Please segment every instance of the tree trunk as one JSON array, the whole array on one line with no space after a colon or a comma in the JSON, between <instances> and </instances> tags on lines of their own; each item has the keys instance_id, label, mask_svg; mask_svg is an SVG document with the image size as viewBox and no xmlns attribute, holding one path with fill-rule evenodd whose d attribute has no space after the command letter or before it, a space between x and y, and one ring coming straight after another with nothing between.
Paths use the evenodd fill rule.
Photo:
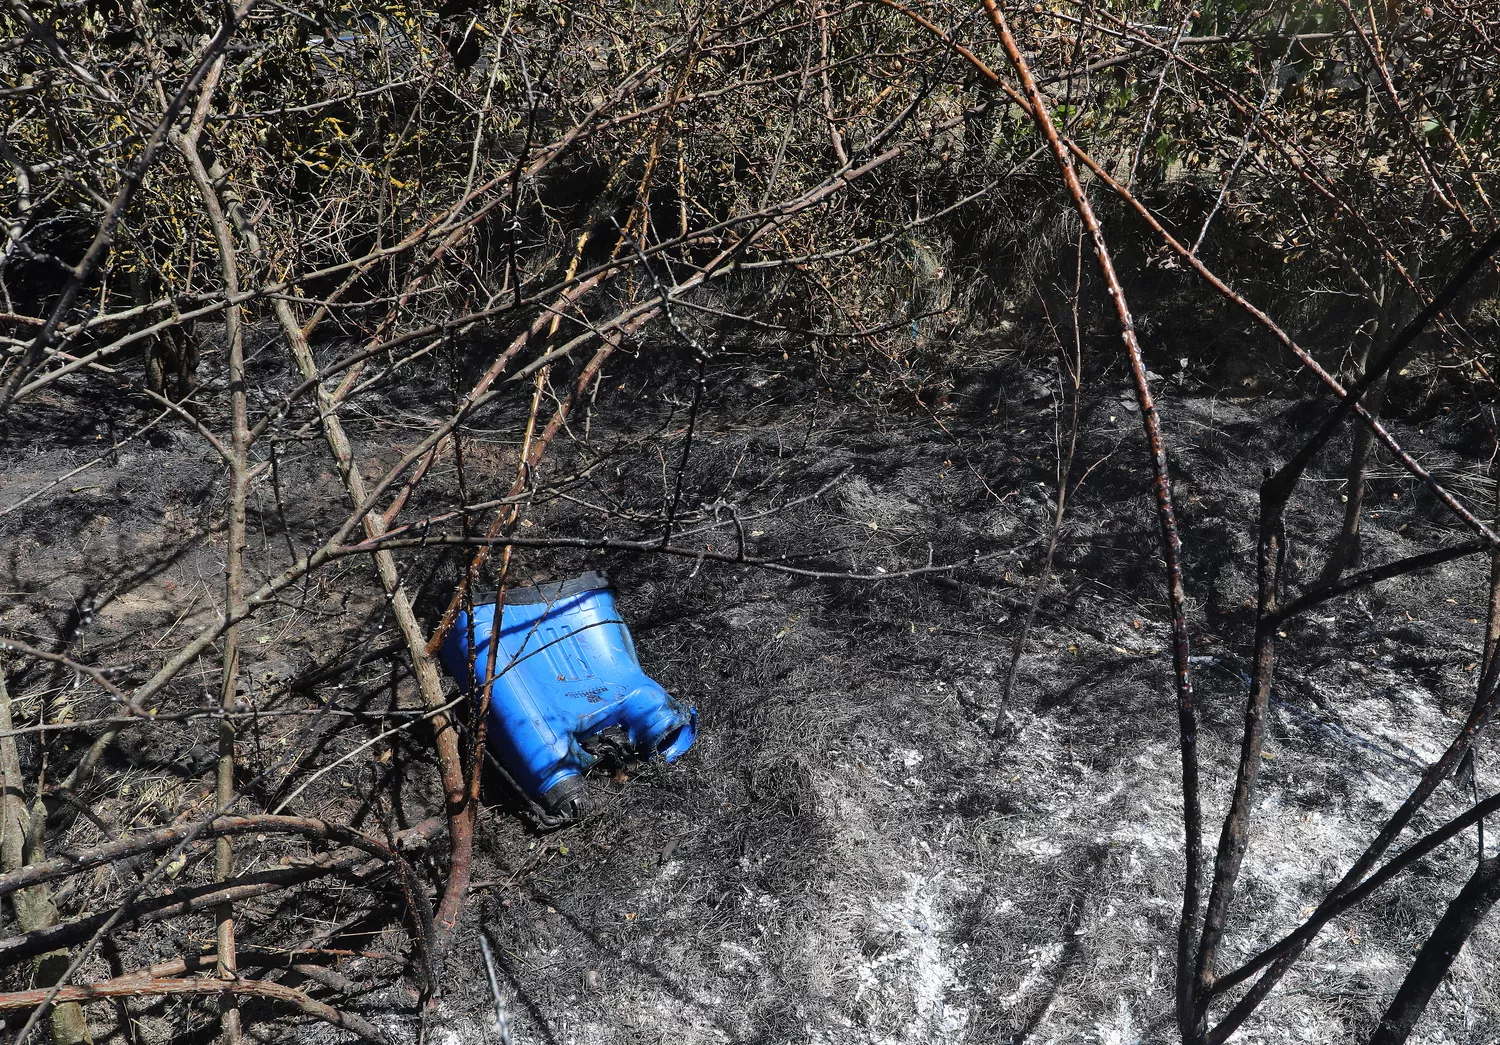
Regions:
<instances>
[{"instance_id":1,"label":"tree trunk","mask_svg":"<svg viewBox=\"0 0 1500 1045\"><path fill-rule=\"evenodd\" d=\"M42 843L42 826L45 822L45 811L39 799L34 809L28 811L22 788L22 777L16 740L12 734L0 737L0 872L9 872L45 859ZM14 892L12 899L20 932L26 933L59 925L60 917L48 885L42 884ZM56 1005L50 1015L50 1031L53 1045L83 1045L92 1043L81 1007L77 1002L69 1002ZM51 987L68 968L68 952L65 948L40 955L33 964L37 987ZM0 664L0 734L9 734L13 727L10 701L4 678L4 667Z\"/></svg>"}]
</instances>

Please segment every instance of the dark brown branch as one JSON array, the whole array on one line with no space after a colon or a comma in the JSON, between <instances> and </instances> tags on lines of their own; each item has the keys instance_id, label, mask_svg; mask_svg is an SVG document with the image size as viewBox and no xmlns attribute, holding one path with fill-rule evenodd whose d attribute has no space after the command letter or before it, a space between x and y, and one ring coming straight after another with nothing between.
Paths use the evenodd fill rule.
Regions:
<instances>
[{"instance_id":1,"label":"dark brown branch","mask_svg":"<svg viewBox=\"0 0 1500 1045\"><path fill-rule=\"evenodd\" d=\"M1349 408L1371 430L1408 472L1428 487L1443 504L1495 548L1500 548L1500 535L1473 514L1400 445L1358 399L1353 390L1349 391L1266 313L1232 289L1202 263L1192 251L1172 236L1139 200L1075 142L1064 139L1067 149L1108 187L1118 195L1151 227L1168 246L1225 298L1242 309L1286 347L1343 402L1351 401ZM894 0L879 1L899 11L943 40L1026 113L1031 114L1031 104L968 49L954 41L929 20ZM1409 325L1413 340L1423 325L1442 309L1431 307ZM1486 243L1480 251L1500 249L1500 243ZM1463 271L1484 259L1475 254ZM1329 435L1336 426L1335 419L1342 420L1338 413L1329 422ZM1457 293L1457 276L1447 289Z\"/></svg>"},{"instance_id":2,"label":"dark brown branch","mask_svg":"<svg viewBox=\"0 0 1500 1045\"><path fill-rule=\"evenodd\" d=\"M1008 58L1021 81L1031 117L1051 149L1060 174L1092 242L1097 261L1116 312L1151 458L1153 481L1169 600L1182 768L1185 867L1183 903L1179 925L1177 965L1177 1012L1180 1031L1188 1041L1196 1034L1192 947L1199 919L1202 833L1197 738L1197 720L1190 674L1185 592L1180 544L1168 462L1159 419L1125 293L1116 274L1103 232L1073 168L1071 157L1060 138L1027 63L996 0L983 0Z\"/></svg>"},{"instance_id":3,"label":"dark brown branch","mask_svg":"<svg viewBox=\"0 0 1500 1045\"><path fill-rule=\"evenodd\" d=\"M1269 478L1262 488L1258 526L1257 555L1257 617L1251 683L1245 709L1241 749L1230 805L1222 826L1195 964L1195 1008L1191 1039L1184 1033L1185 1041L1202 1041L1215 962L1235 892L1235 886L1249 842L1250 811L1261 762L1265 718L1272 688L1276 630L1266 620L1275 613L1280 585L1280 572L1285 551L1284 498L1277 499Z\"/></svg>"},{"instance_id":4,"label":"dark brown branch","mask_svg":"<svg viewBox=\"0 0 1500 1045\"><path fill-rule=\"evenodd\" d=\"M1475 704L1463 727L1440 756L1427 770L1416 786L1310 917L1309 924L1327 922L1327 913L1358 887L1439 786L1454 770L1492 716L1500 697L1500 659L1480 679ZM1254 1012L1291 965L1300 955L1315 932L1290 943L1271 963L1262 976L1221 1021L1207 1034L1208 1045L1221 1045Z\"/></svg>"},{"instance_id":5,"label":"dark brown branch","mask_svg":"<svg viewBox=\"0 0 1500 1045\"><path fill-rule=\"evenodd\" d=\"M1361 903L1401 873L1435 850L1484 818L1500 809L1500 794L1492 796L1406 848L1358 885L1336 900L1321 907L1300 926L1277 943L1265 949L1234 970L1216 978L1212 986L1212 993L1217 996L1246 981L1268 965L1310 942L1329 921Z\"/></svg>"},{"instance_id":6,"label":"dark brown branch","mask_svg":"<svg viewBox=\"0 0 1500 1045\"><path fill-rule=\"evenodd\" d=\"M1489 543L1481 539L1473 540L1389 562L1346 576L1331 584L1317 586L1275 610L1266 620L1267 626L1274 627L1320 604L1355 590L1471 555L1478 554L1490 548Z\"/></svg>"},{"instance_id":7,"label":"dark brown branch","mask_svg":"<svg viewBox=\"0 0 1500 1045\"><path fill-rule=\"evenodd\" d=\"M1340 399L1340 411L1346 405L1373 433L1406 470L1430 489L1439 500L1471 529L1482 536L1491 547L1500 547L1500 536L1471 512L1424 467L1408 453L1358 399L1355 389L1347 389L1304 348L1265 312L1228 286L1185 246L1169 233L1140 201L1108 174L1106 170L1074 143L1069 142L1069 148L1098 178L1125 201L1153 229L1166 245L1182 258L1223 297L1243 310L1280 342L1331 391ZM1330 435L1344 417L1336 411L1326 424Z\"/></svg>"},{"instance_id":8,"label":"dark brown branch","mask_svg":"<svg viewBox=\"0 0 1500 1045\"><path fill-rule=\"evenodd\" d=\"M1483 859L1461 891L1450 904L1419 952L1404 981L1369 1041L1369 1045L1403 1045L1468 939L1500 898L1500 856Z\"/></svg>"}]
</instances>

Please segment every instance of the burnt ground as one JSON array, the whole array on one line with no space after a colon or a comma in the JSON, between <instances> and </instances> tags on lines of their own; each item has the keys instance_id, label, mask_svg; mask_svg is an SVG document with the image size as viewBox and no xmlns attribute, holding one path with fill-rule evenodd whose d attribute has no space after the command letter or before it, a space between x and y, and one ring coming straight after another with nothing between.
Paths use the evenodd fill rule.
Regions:
<instances>
[{"instance_id":1,"label":"burnt ground","mask_svg":"<svg viewBox=\"0 0 1500 1045\"><path fill-rule=\"evenodd\" d=\"M526 550L516 569L533 580L607 567L648 672L699 709L701 740L682 762L592 780L593 814L575 826L539 833L494 789L480 819L475 889L425 1039L443 1045L494 1040L478 933L493 941L514 1040L527 1043L1167 1042L1181 864L1179 766L1156 531L1138 417L1117 375L1096 375L1084 397L1077 491L1000 741L990 739L1007 662L1045 547L1055 483L1054 396L1046 366L1014 357L965 368L947 389L892 393L889 375L793 373L730 357L710 369L682 500L682 539L733 549L734 527L692 532L737 510L754 553L808 552L819 569L873 572L987 556L950 574L869 582L807 579L680 558ZM1486 563L1471 558L1327 606L1290 626L1230 959L1280 937L1334 881L1452 733L1472 698L1486 596ZM170 421L0 519L0 602L4 632L142 678L222 605L222 474L210 452L179 425ZM1258 479L1321 418L1285 388L1218 390L1169 380L1162 396L1187 555L1211 843L1232 775L1248 646ZM246 808L275 808L318 770L401 723L415 703L369 563L346 558L289 593L247 628L247 703L260 713L240 734ZM1327 931L1237 1040L1353 1042L1367 1034L1473 855L1472 834ZM586 469L567 499L541 499L522 534L659 534L693 385L635 363L608 377L586 426L553 457L552 476ZM324 879L240 907L241 947L329 946L364 952L337 965L350 996L286 970L271 973L367 1016L401 1042L418 1040L412 927L393 881ZM209 804L216 726L203 718L127 730L84 791L94 818L56 813L54 848L95 845L106 831L172 822ZM382 830L414 824L441 811L434 770L420 726L370 745L296 795L287 810ZM35 403L4 448L2 509L82 464L147 417L140 406L59 397ZM264 577L343 516L345 501L318 441L286 441L253 506L252 557ZM1413 1040L1492 1043L1500 1032L1493 920L1466 949ZM1406 555L1453 538L1429 497L1383 465L1366 527L1369 561ZM422 376L358 406L351 421L364 456L392 461L447 398L441 375ZM1428 465L1483 504L1477 422L1453 404L1403 419L1399 430ZM1293 580L1316 578L1335 522L1345 443L1322 459L1288 519ZM134 926L83 968L84 980L188 953L213 939L206 915ZM17 723L99 715L104 706L63 671L10 661ZM515 456L513 415L490 418L472 432L465 480L481 497L508 483ZM204 1041L214 1032L204 1001L131 1001L137 1041ZM429 620L447 599L458 558L431 549L403 554ZM22 738L24 764L53 781L75 757L87 732ZM127 872L76 878L57 898L66 916L116 903ZM204 656L161 701L162 713L212 703L219 662ZM276 867L310 851L276 838L239 846L242 872ZM211 879L212 848L200 845L167 885L184 889ZM452 500L458 476L437 471L406 519ZM256 1036L331 1041L336 1030L258 1020ZM1449 782L1432 805L1434 818L1461 810L1466 792ZM446 858L441 837L419 865L435 891ZM110 1006L93 1006L98 1039L120 1041Z\"/></svg>"}]
</instances>

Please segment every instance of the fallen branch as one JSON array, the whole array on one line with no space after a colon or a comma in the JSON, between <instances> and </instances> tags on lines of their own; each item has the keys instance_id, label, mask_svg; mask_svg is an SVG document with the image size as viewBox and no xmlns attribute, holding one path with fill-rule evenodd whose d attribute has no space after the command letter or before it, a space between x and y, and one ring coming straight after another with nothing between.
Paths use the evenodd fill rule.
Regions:
<instances>
[{"instance_id":1,"label":"fallen branch","mask_svg":"<svg viewBox=\"0 0 1500 1045\"><path fill-rule=\"evenodd\" d=\"M240 996L264 998L284 1003L313 1018L356 1034L366 1040L386 1045L388 1039L373 1025L361 1017L313 999L301 991L276 983L260 980L204 978L196 979L148 978L128 974L119 978L86 985L46 989L42 988L0 994L0 1011L33 1008L43 1004L51 993L56 1004L86 1003L116 998L231 994Z\"/></svg>"},{"instance_id":2,"label":"fallen branch","mask_svg":"<svg viewBox=\"0 0 1500 1045\"><path fill-rule=\"evenodd\" d=\"M248 816L221 816L208 823L198 821L131 835L90 849L66 852L42 862L0 876L0 898L18 890L147 853L165 850L193 838L214 838L256 833L294 834L305 838L332 842L353 847L385 860L394 862L402 858L384 842L356 830L317 819L291 816L252 815Z\"/></svg>"},{"instance_id":3,"label":"fallen branch","mask_svg":"<svg viewBox=\"0 0 1500 1045\"><path fill-rule=\"evenodd\" d=\"M661 544L659 540L637 541L608 538L572 538L568 537L528 538L513 536L487 536L435 535L426 537L381 539L350 546L336 546L330 553L332 557L366 554L375 546L390 549L411 549L444 546L465 546L563 548L664 555L732 565L747 566L800 577L829 580L882 581L950 572L1002 557L1004 552L977 554L955 562L888 571L863 572L799 567L789 564L788 557L765 558L737 552L721 552L708 547L701 549ZM816 554L808 553L796 558L814 558Z\"/></svg>"},{"instance_id":4,"label":"fallen branch","mask_svg":"<svg viewBox=\"0 0 1500 1045\"><path fill-rule=\"evenodd\" d=\"M0 968L53 950L84 942L119 909L120 915L111 931L130 925L148 924L182 916L214 907L254 898L331 875L354 872L364 860L363 856L336 858L323 854L308 863L272 869L233 879L176 889L166 894L139 899L104 913L95 914L0 939Z\"/></svg>"}]
</instances>

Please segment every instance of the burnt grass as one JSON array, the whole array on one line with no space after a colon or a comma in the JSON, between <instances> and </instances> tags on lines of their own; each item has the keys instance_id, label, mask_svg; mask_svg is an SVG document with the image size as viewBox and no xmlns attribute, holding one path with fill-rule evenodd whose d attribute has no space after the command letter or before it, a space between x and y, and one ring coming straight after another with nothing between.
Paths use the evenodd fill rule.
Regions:
<instances>
[{"instance_id":1,"label":"burnt grass","mask_svg":"<svg viewBox=\"0 0 1500 1045\"><path fill-rule=\"evenodd\" d=\"M1047 541L1066 406L1045 358L1010 354L952 365L940 384L907 370L799 364L725 351L708 367L680 500L676 544L733 551L737 514L749 553L841 573L963 563L948 573L870 581L805 578L685 557L529 549L516 553L520 581L607 568L647 672L699 710L701 739L676 766L630 766L590 779L591 815L561 830L539 831L493 779L479 821L475 885L432 1012L418 1009L420 933L392 876L326 877L239 905L239 945L271 976L364 1015L399 1041L495 1041L479 933L489 937L515 1042L1162 1042L1174 1040L1170 1010L1182 860L1178 749L1157 532L1139 417L1117 370L1088 375L1066 524L998 741L992 739L1002 682ZM1286 627L1261 795L1227 960L1245 957L1289 931L1352 860L1467 713L1482 639L1488 564L1476 556L1324 606ZM149 417L141 403L93 398L82 387L19 410L3 448L3 508L101 454L105 459L0 519L3 631L141 681L222 606L224 476L211 451L175 420L107 455L103 449ZM1211 846L1233 776L1252 618L1254 533L1260 476L1318 425L1328 405L1294 384L1193 381L1183 374L1159 382L1186 555ZM275 808L320 769L403 722L418 702L369 562L350 557L291 589L244 630L247 719L237 748L244 810ZM539 495L520 535L660 535L695 389L687 359L663 347L609 371L591 413L560 439L543 481L574 475L562 496ZM1354 1042L1368 1034L1432 923L1473 863L1472 832L1327 930L1237 1040ZM79 795L89 814L57 804L49 849L84 848L113 833L200 814L211 805L216 724L167 714L215 703L219 662L206 654L161 699L162 721L124 731ZM286 811L395 831L442 812L428 735L417 725L368 746L294 796ZM313 546L348 510L320 441L284 439L251 507L253 583ZM1481 426L1470 406L1436 396L1396 418L1407 446L1476 504L1488 497ZM1419 1028L1420 1041L1493 1042L1500 1028L1493 968L1500 942L1492 923L1472 940ZM451 374L418 370L358 402L349 419L362 457L391 464L448 402ZM1369 496L1365 560L1375 563L1436 546L1455 535L1434 501L1382 458ZM1292 588L1315 580L1336 526L1348 433L1318 463L1287 517ZM98 1041L209 1041L215 1032L209 1001L144 999L88 1008ZM208 915L131 922L82 967L79 982L201 951L214 939ZM18 725L108 712L69 672L13 657L7 663ZM514 472L517 411L512 404L472 426L462 483L475 501L504 489ZM65 919L112 908L150 864L73 877L56 895ZM447 601L462 556L429 548L401 554L429 624ZM19 738L28 777L56 782L99 729ZM345 1035L249 1002L253 1037L328 1041ZM243 874L294 865L315 850L274 836L237 844ZM402 518L437 510L460 496L457 471L437 468ZM211 845L146 894L201 889L213 879ZM442 883L447 851L442 833L411 855L433 896ZM353 951L319 969L288 969L290 946ZM1449 781L1423 823L1461 811L1469 791ZM220 416L224 387L205 361L206 416ZM285 381L267 361L256 385L264 406ZM30 985L29 962L4 973L8 988Z\"/></svg>"}]
</instances>

